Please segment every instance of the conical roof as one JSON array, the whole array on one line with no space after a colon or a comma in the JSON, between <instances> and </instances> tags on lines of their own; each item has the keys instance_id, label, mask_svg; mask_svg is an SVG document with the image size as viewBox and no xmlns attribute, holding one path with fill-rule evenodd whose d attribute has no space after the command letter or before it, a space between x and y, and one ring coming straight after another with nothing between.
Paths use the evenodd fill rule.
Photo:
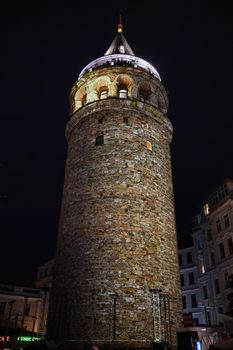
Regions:
<instances>
[{"instance_id":1,"label":"conical roof","mask_svg":"<svg viewBox=\"0 0 233 350\"><path fill-rule=\"evenodd\" d=\"M122 33L122 27L121 16L120 19L117 30L118 32L109 48L104 56L98 58L87 65L80 73L79 78L81 78L87 71L91 71L94 69L101 67L112 67L121 64L125 64L135 68L141 68L146 71L153 75L158 79L161 80L159 74L155 68L151 64L144 60L138 57L136 57L123 34Z\"/></svg>"},{"instance_id":2,"label":"conical roof","mask_svg":"<svg viewBox=\"0 0 233 350\"><path fill-rule=\"evenodd\" d=\"M124 54L133 55L134 57L134 53L128 43L122 32L118 32L109 48L105 54L105 55L120 54Z\"/></svg>"}]
</instances>

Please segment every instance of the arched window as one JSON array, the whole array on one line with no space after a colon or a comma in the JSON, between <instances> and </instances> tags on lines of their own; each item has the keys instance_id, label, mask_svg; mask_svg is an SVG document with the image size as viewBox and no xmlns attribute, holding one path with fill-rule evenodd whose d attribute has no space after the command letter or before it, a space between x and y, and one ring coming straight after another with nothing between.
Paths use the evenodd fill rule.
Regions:
<instances>
[{"instance_id":1,"label":"arched window","mask_svg":"<svg viewBox=\"0 0 233 350\"><path fill-rule=\"evenodd\" d=\"M101 91L99 97L101 99L106 99L108 96L108 91L109 90L105 89Z\"/></svg>"},{"instance_id":2,"label":"arched window","mask_svg":"<svg viewBox=\"0 0 233 350\"><path fill-rule=\"evenodd\" d=\"M142 82L140 85L138 90L139 98L144 100L145 101L149 100L151 93L151 88L148 82Z\"/></svg>"},{"instance_id":3,"label":"arched window","mask_svg":"<svg viewBox=\"0 0 233 350\"><path fill-rule=\"evenodd\" d=\"M127 98L128 96L128 91L126 87L120 87L118 91L118 94L120 98Z\"/></svg>"},{"instance_id":4,"label":"arched window","mask_svg":"<svg viewBox=\"0 0 233 350\"><path fill-rule=\"evenodd\" d=\"M81 101L82 105L83 106L86 104L87 100L87 94L86 94L84 95L83 96Z\"/></svg>"},{"instance_id":5,"label":"arched window","mask_svg":"<svg viewBox=\"0 0 233 350\"><path fill-rule=\"evenodd\" d=\"M116 84L118 97L121 98L128 98L128 96L131 96L131 90L132 84L133 82L131 77L125 74L122 74L117 77L117 79Z\"/></svg>"}]
</instances>

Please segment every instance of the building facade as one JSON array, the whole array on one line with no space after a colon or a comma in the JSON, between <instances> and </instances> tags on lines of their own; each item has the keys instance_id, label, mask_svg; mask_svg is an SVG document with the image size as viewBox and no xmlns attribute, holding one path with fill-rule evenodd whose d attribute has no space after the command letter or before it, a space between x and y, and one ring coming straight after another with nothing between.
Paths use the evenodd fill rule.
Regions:
<instances>
[{"instance_id":1,"label":"building facade","mask_svg":"<svg viewBox=\"0 0 233 350\"><path fill-rule=\"evenodd\" d=\"M35 288L4 284L0 284L0 329L2 330L2 334L6 335L13 332L18 331L18 334L24 334L25 331L35 333L39 333L42 313L43 296L41 290Z\"/></svg>"},{"instance_id":2,"label":"building facade","mask_svg":"<svg viewBox=\"0 0 233 350\"><path fill-rule=\"evenodd\" d=\"M186 324L186 326L197 326L200 324L205 324L204 314L200 301L202 297L199 284L199 272L197 267L198 263L195 249L192 240L181 249L179 249L179 253L180 275L181 280L182 296L183 318L184 326L187 318L191 321L190 324ZM191 314L191 317L187 317Z\"/></svg>"},{"instance_id":3,"label":"building facade","mask_svg":"<svg viewBox=\"0 0 233 350\"><path fill-rule=\"evenodd\" d=\"M47 329L48 310L49 308L50 294L52 286L52 282L53 270L54 260L52 259L47 261L42 265L38 267L37 280L35 284L36 288L40 289L43 298L42 299L42 304L41 317L39 327L39 331L41 334L45 334Z\"/></svg>"},{"instance_id":4,"label":"building facade","mask_svg":"<svg viewBox=\"0 0 233 350\"><path fill-rule=\"evenodd\" d=\"M201 213L195 217L195 223L193 233L195 252L198 262L198 267L199 275L198 280L201 291L202 298L199 303L203 305L205 311L205 324L220 324L227 320L226 314L229 310L229 302L228 297L233 291L231 287L231 282L233 279L233 180L226 180L218 189L209 196L207 202L203 205Z\"/></svg>"},{"instance_id":5,"label":"building facade","mask_svg":"<svg viewBox=\"0 0 233 350\"><path fill-rule=\"evenodd\" d=\"M175 223L170 153L170 144L172 137L172 125L167 115L168 99L159 75L155 68L141 58L136 57L122 33L122 26L120 22L116 37L104 56L97 59L86 66L80 74L71 91L71 114L66 130L68 149L58 242L54 270L54 277L49 316L48 338L78 345L85 341L109 344L149 347L154 342L167 341L172 347L176 347L176 332L181 320L181 298Z\"/></svg>"}]
</instances>

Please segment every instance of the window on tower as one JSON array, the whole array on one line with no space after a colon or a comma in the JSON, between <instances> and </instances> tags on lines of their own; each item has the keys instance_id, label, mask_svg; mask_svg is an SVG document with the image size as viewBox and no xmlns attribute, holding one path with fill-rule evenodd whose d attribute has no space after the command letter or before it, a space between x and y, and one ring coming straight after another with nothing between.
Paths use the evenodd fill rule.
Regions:
<instances>
[{"instance_id":1,"label":"window on tower","mask_svg":"<svg viewBox=\"0 0 233 350\"><path fill-rule=\"evenodd\" d=\"M127 98L128 94L128 92L126 88L120 88L118 94L120 98Z\"/></svg>"},{"instance_id":2,"label":"window on tower","mask_svg":"<svg viewBox=\"0 0 233 350\"><path fill-rule=\"evenodd\" d=\"M81 103L83 107L87 102L87 94L85 94L82 98Z\"/></svg>"},{"instance_id":3,"label":"window on tower","mask_svg":"<svg viewBox=\"0 0 233 350\"><path fill-rule=\"evenodd\" d=\"M149 83L145 81L141 83L138 89L138 92L139 98L145 100L143 101L149 100L151 93L151 88Z\"/></svg>"},{"instance_id":4,"label":"window on tower","mask_svg":"<svg viewBox=\"0 0 233 350\"><path fill-rule=\"evenodd\" d=\"M108 90L109 89L105 88L101 90L99 94L99 99L106 99L108 96Z\"/></svg>"},{"instance_id":5,"label":"window on tower","mask_svg":"<svg viewBox=\"0 0 233 350\"><path fill-rule=\"evenodd\" d=\"M98 135L96 137L95 145L99 146L97 145L103 145L104 143L104 135L102 134Z\"/></svg>"}]
</instances>

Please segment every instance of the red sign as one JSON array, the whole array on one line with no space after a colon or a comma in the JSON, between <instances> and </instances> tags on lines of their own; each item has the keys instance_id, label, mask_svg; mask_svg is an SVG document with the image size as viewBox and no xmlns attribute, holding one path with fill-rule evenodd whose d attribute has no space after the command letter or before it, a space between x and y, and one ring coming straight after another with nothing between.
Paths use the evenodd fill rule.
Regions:
<instances>
[{"instance_id":1,"label":"red sign","mask_svg":"<svg viewBox=\"0 0 233 350\"><path fill-rule=\"evenodd\" d=\"M185 313L187 314L183 314L183 323L184 327L193 327L194 324L193 323L192 313Z\"/></svg>"},{"instance_id":2,"label":"red sign","mask_svg":"<svg viewBox=\"0 0 233 350\"><path fill-rule=\"evenodd\" d=\"M10 336L0 336L0 342L6 342L10 341Z\"/></svg>"}]
</instances>

